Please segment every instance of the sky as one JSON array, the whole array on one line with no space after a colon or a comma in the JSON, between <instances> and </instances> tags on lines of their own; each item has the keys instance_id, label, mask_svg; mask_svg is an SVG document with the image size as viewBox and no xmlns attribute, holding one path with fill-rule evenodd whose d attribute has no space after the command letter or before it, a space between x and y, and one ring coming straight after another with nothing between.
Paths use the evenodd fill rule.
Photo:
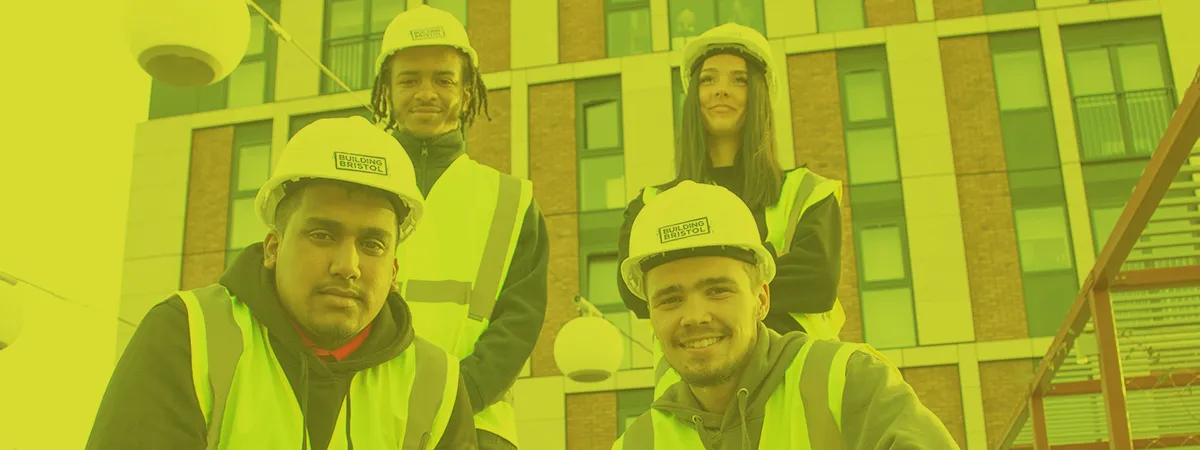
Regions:
<instances>
[{"instance_id":1,"label":"sky","mask_svg":"<svg viewBox=\"0 0 1200 450\"><path fill-rule=\"evenodd\" d=\"M63 302L26 285L0 285L0 327L12 327L23 316L21 333L9 348L0 351L0 449L83 448L113 363L132 157L135 126L147 118L150 78L142 73L123 42L120 15L124 1L62 0L58 1L0 0L0 50L6 70L0 72L0 211L0 270L42 286L76 303Z\"/></svg>"}]
</instances>

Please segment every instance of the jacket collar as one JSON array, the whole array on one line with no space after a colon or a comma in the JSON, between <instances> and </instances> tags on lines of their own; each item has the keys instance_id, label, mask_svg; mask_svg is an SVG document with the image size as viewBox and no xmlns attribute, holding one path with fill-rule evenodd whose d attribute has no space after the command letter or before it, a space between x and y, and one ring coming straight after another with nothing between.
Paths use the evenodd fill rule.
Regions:
<instances>
[{"instance_id":1,"label":"jacket collar","mask_svg":"<svg viewBox=\"0 0 1200 450\"><path fill-rule=\"evenodd\" d=\"M415 136L405 129L400 129L393 132L393 135L405 149L413 163L418 169L426 167L445 168L466 151L464 138L459 128L438 136L427 138L422 138Z\"/></svg>"}]
</instances>

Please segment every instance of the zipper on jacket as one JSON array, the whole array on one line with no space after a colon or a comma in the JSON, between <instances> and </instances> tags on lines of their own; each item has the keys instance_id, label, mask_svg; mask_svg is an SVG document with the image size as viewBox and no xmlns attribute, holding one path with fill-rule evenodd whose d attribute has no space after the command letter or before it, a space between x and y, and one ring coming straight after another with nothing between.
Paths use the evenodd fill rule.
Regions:
<instances>
[{"instance_id":1,"label":"zipper on jacket","mask_svg":"<svg viewBox=\"0 0 1200 450\"><path fill-rule=\"evenodd\" d=\"M427 198L432 187L431 186L427 189L425 188L425 184L428 180L428 148L426 143L422 143L421 178L421 189Z\"/></svg>"}]
</instances>

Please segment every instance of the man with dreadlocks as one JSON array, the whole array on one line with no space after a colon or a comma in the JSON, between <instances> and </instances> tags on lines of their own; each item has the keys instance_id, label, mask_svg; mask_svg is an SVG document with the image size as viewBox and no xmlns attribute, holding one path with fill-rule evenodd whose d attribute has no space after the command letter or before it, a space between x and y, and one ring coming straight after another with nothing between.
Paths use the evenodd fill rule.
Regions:
<instances>
[{"instance_id":1,"label":"man with dreadlocks","mask_svg":"<svg viewBox=\"0 0 1200 450\"><path fill-rule=\"evenodd\" d=\"M532 184L475 162L465 152L464 134L479 112L487 114L487 89L479 72L478 55L470 44L464 27L451 14L424 5L399 14L385 30L371 102L378 122L391 132L411 156L419 188L426 200L421 226L402 244L408 248L399 255L415 255L402 263L397 288L409 303L416 333L461 359L460 369L475 415L481 449L517 449L516 424L510 390L537 342L546 312L548 238L541 210L532 199Z\"/></svg>"}]
</instances>

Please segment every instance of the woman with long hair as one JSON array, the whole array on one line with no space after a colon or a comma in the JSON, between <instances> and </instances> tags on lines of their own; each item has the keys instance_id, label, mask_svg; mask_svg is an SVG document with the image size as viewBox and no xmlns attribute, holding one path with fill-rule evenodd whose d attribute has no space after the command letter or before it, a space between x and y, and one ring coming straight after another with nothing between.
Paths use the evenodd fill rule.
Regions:
<instances>
[{"instance_id":1,"label":"woman with long hair","mask_svg":"<svg viewBox=\"0 0 1200 450\"><path fill-rule=\"evenodd\" d=\"M680 71L686 95L676 142L676 179L663 185L645 188L627 207L620 233L618 265L628 256L630 227L644 205L659 193L685 180L721 185L739 196L754 214L763 242L775 254L778 273L769 286L772 306L763 321L767 327L781 334L801 330L819 339L836 339L845 318L837 294L841 268L841 182L824 178L802 167L783 172L777 160L771 99L780 88L774 74L775 67L766 38L753 29L732 23L713 28L686 45ZM632 294L622 280L617 282L625 305L640 318L649 318L648 302Z\"/></svg>"}]
</instances>

